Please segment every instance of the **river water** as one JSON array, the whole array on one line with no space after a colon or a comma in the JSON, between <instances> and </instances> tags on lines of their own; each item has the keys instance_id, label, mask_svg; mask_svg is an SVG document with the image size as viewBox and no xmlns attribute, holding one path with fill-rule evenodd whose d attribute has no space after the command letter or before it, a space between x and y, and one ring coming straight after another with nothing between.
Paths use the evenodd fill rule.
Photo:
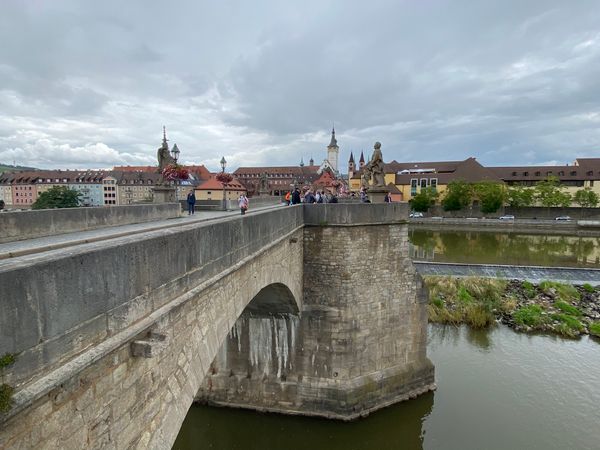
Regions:
<instances>
[{"instance_id":1,"label":"river water","mask_svg":"<svg viewBox=\"0 0 600 450\"><path fill-rule=\"evenodd\" d=\"M190 409L173 448L182 449L287 449L336 450L431 449L600 449L600 343L587 337L576 341L549 336L519 334L501 325L487 331L474 331L464 327L429 325L428 355L435 365L438 389L433 393L383 409L362 420L346 423L319 419L256 413L250 411L194 406Z\"/></svg>"},{"instance_id":2,"label":"river water","mask_svg":"<svg viewBox=\"0 0 600 450\"><path fill-rule=\"evenodd\" d=\"M411 244L410 253L413 260L460 263L483 264L502 264L600 268L600 237L565 236L551 235L488 232L472 231L433 231L413 228L409 232L409 237Z\"/></svg>"}]
</instances>

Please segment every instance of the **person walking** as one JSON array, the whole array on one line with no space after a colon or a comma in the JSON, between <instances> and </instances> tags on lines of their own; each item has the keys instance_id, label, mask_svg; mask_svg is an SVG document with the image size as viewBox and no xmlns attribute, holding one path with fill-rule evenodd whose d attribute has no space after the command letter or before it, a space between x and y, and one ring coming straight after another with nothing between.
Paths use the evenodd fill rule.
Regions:
<instances>
[{"instance_id":1,"label":"person walking","mask_svg":"<svg viewBox=\"0 0 600 450\"><path fill-rule=\"evenodd\" d=\"M238 201L238 205L240 209L241 213L241 215L245 215L246 211L248 208L249 201L245 194L242 193L239 198Z\"/></svg>"},{"instance_id":2,"label":"person walking","mask_svg":"<svg viewBox=\"0 0 600 450\"><path fill-rule=\"evenodd\" d=\"M192 215L195 211L195 207L196 199L194 191L193 190L188 193L187 198L188 211L188 215Z\"/></svg>"}]
</instances>

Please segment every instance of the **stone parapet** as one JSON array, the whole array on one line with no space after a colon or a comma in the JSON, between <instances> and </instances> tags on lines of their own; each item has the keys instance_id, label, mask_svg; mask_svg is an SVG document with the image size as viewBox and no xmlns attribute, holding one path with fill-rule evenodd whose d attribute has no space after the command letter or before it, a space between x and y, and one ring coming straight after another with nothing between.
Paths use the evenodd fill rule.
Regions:
<instances>
[{"instance_id":1,"label":"stone parapet","mask_svg":"<svg viewBox=\"0 0 600 450\"><path fill-rule=\"evenodd\" d=\"M147 222L179 217L181 211L178 203L167 203L165 204L149 204L118 206L70 208L6 212L0 213L0 243L23 240L66 233L84 231L113 226Z\"/></svg>"}]
</instances>

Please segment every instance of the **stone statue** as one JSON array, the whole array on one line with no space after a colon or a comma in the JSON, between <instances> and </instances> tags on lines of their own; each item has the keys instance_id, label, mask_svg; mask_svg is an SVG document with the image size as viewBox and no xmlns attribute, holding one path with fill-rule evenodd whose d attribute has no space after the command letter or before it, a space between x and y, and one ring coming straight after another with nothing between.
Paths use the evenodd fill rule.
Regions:
<instances>
[{"instance_id":1,"label":"stone statue","mask_svg":"<svg viewBox=\"0 0 600 450\"><path fill-rule=\"evenodd\" d=\"M161 174L165 167L171 164L175 164L176 162L172 156L169 150L166 137L166 130L163 126L163 139L162 146L157 150L157 155L159 170Z\"/></svg>"},{"instance_id":2,"label":"stone statue","mask_svg":"<svg viewBox=\"0 0 600 450\"><path fill-rule=\"evenodd\" d=\"M361 185L367 188L370 186L380 188L385 187L384 170L384 166L381 149L381 143L376 142L374 146L374 151L370 161L368 163L363 169L363 174L361 180ZM372 185L370 182L372 179Z\"/></svg>"},{"instance_id":3,"label":"stone statue","mask_svg":"<svg viewBox=\"0 0 600 450\"><path fill-rule=\"evenodd\" d=\"M266 172L262 172L260 176L259 191L260 192L268 192L269 189L267 176Z\"/></svg>"}]
</instances>

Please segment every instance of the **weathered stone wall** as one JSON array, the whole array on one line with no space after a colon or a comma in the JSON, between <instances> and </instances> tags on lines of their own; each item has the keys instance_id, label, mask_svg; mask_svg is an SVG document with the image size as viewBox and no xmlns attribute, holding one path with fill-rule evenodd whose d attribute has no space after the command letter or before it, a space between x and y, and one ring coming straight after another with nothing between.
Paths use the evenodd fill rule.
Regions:
<instances>
[{"instance_id":1,"label":"weathered stone wall","mask_svg":"<svg viewBox=\"0 0 600 450\"><path fill-rule=\"evenodd\" d=\"M292 413L351 419L392 403L412 397L435 388L433 367L426 355L426 296L423 285L408 256L406 207L401 205L349 205L341 208L336 205L305 205L305 221L322 226L308 226L304 232L304 299L301 315L250 316L246 314L239 319L213 364L197 400L218 404Z\"/></svg>"},{"instance_id":2,"label":"weathered stone wall","mask_svg":"<svg viewBox=\"0 0 600 450\"><path fill-rule=\"evenodd\" d=\"M114 343L116 347L105 354L88 352L80 357L85 368L62 382L25 409L0 425L0 449L42 448L55 449L111 448L170 449L182 423L206 373L225 337L249 302L270 289L288 292L284 309L289 311L289 299L300 300L302 284L302 229L275 237L266 250L248 257L189 291L165 304L142 322L139 335L144 337L148 330L166 335L167 339L154 358L133 357L126 330L111 337L97 347L98 352ZM50 373L45 379L45 383L56 384L56 373Z\"/></svg>"},{"instance_id":3,"label":"weathered stone wall","mask_svg":"<svg viewBox=\"0 0 600 450\"><path fill-rule=\"evenodd\" d=\"M174 218L180 216L180 207L178 203L167 203L163 204L150 204L104 207L95 207L37 210L13 212L1 212L0 217L0 243L22 240L65 233L83 231L111 226L122 225Z\"/></svg>"},{"instance_id":4,"label":"weathered stone wall","mask_svg":"<svg viewBox=\"0 0 600 450\"><path fill-rule=\"evenodd\" d=\"M0 354L11 353L19 355L16 363L6 375L4 381L18 388L39 375L63 364L75 355L121 331L155 311L176 297L189 291L211 277L215 276L302 225L302 208L283 208L242 217L236 216L214 223L196 223L170 230L159 230L116 239L106 242L91 243L67 250L57 250L38 255L20 257L18 263L11 260L0 261L0 285L2 289L0 308Z\"/></svg>"}]
</instances>

